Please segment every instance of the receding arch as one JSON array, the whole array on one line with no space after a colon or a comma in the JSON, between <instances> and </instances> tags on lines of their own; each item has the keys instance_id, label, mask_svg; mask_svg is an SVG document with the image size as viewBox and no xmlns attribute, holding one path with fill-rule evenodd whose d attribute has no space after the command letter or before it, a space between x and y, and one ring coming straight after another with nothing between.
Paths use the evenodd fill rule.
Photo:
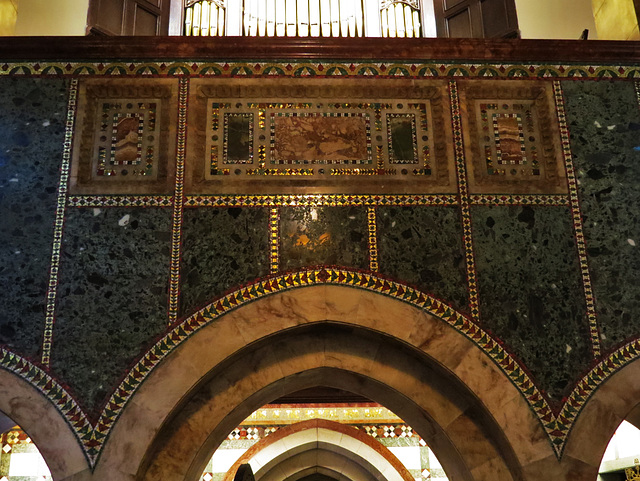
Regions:
<instances>
[{"instance_id":1,"label":"receding arch","mask_svg":"<svg viewBox=\"0 0 640 481\"><path fill-rule=\"evenodd\" d=\"M422 424L421 435L430 442L446 469L446 460L438 450L458 450L451 438L466 436L478 419L485 423L469 461L453 468L459 479L486 479L499 473L509 473L505 479L521 479L520 466L555 455L539 422L520 393L505 374L471 341L434 315L402 301L368 290L325 284L320 284L276 293L236 308L203 327L183 343L152 371L125 407L103 450L96 474L104 472L125 478L135 475L142 478L156 460L158 446L167 435L164 429L158 433L161 424L169 425L185 407L188 399L201 399L211 395L213 386L204 387L224 364L240 357L263 367L272 383L262 384L247 372L232 393L228 385L216 387L218 403L214 410L227 409L210 438L224 436L254 409L297 387L311 386L336 378L334 387L352 390L353 386L373 400L382 393L390 401L382 403L399 414L412 425ZM275 338L299 327L320 324L343 325L368 333L373 358L351 370L348 365L358 358L343 340L328 350L292 353L297 356L295 369L285 373L273 353L269 353L270 362L257 358L255 352L261 342L275 343ZM396 369L398 375L407 376L405 386L395 388L393 377L387 380L379 379L375 367L384 365L390 357L381 346L382 337L420 355L406 366ZM455 382L465 395L456 400L440 394L427 407L415 401L426 388L437 391L441 386L432 379L423 379L416 373L410 376L405 373L427 365L442 372L439 379L447 378ZM125 449L112 440L134 436L139 441ZM205 458L215 447L217 441L208 440L197 455ZM176 460L170 462L171 469L184 470ZM224 372L218 381L234 384ZM278 355L288 353L286 344ZM432 414L437 414L438 422L433 422ZM177 453L175 457L194 459ZM330 370L340 373L338 380Z\"/></svg>"},{"instance_id":2,"label":"receding arch","mask_svg":"<svg viewBox=\"0 0 640 481\"><path fill-rule=\"evenodd\" d=\"M54 480L61 480L84 474L88 474L90 470L88 461L80 445L76 435L63 416L50 400L31 384L20 377L4 369L0 369L0 410L29 435L47 464Z\"/></svg>"},{"instance_id":3,"label":"receding arch","mask_svg":"<svg viewBox=\"0 0 640 481\"><path fill-rule=\"evenodd\" d=\"M309 447L311 445L321 443L348 449L362 457L362 455L381 473L388 472L395 475L393 479L400 481L414 481L413 477L400 461L384 446L366 434L351 426L323 419L314 419L296 423L278 430L255 444L237 460L224 477L222 481L232 481L232 474L243 464L250 463L256 475L256 479L262 479L263 475L259 474L272 460L291 452L301 446ZM391 475L385 478L392 481Z\"/></svg>"}]
</instances>

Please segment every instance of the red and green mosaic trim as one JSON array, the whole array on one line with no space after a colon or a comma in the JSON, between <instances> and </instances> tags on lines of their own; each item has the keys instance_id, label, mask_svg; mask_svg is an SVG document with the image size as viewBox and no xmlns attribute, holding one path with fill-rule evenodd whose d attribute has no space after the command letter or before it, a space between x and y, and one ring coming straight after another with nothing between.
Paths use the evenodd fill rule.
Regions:
<instances>
[{"instance_id":1,"label":"red and green mosaic trim","mask_svg":"<svg viewBox=\"0 0 640 481\"><path fill-rule=\"evenodd\" d=\"M53 338L53 332L55 320L55 312L60 261L65 211L69 180L72 143L76 113L78 89L78 79L73 79L70 84L63 150L60 177L58 187L52 249L49 278L46 299L45 322L42 346L42 352L41 361L44 366L49 367Z\"/></svg>"},{"instance_id":2,"label":"red and green mosaic trim","mask_svg":"<svg viewBox=\"0 0 640 481\"><path fill-rule=\"evenodd\" d=\"M586 309L589 326L589 331L594 358L599 358L601 354L601 341L595 306L595 298L591 282L591 276L588 263L586 245L583 228L582 216L579 201L577 180L572 156L569 133L564 104L564 99L561 85L559 81L554 81L553 86L562 145L562 149L569 191L570 205L581 272L586 303Z\"/></svg>"},{"instance_id":3,"label":"red and green mosaic trim","mask_svg":"<svg viewBox=\"0 0 640 481\"><path fill-rule=\"evenodd\" d=\"M478 63L474 62L452 63L415 61L411 62L331 61L231 61L160 61L142 62L133 60L121 60L109 62L56 61L10 62L0 64L0 75L62 76L163 76L207 76L230 77L265 76L313 77L355 77L410 78L461 77L492 78L640 78L640 65L569 65L532 63L526 64Z\"/></svg>"},{"instance_id":4,"label":"red and green mosaic trim","mask_svg":"<svg viewBox=\"0 0 640 481\"><path fill-rule=\"evenodd\" d=\"M218 299L172 328L147 352L129 372L110 398L97 421L93 424L77 402L53 377L37 366L7 350L0 349L0 367L14 373L32 384L54 404L74 430L92 466L95 466L101 450L110 432L125 406L152 370L176 348L198 330L238 307L266 296L296 288L321 284L342 285L380 293L408 303L441 319L463 334L488 354L519 390L541 422L558 457L561 457L570 430L588 399L607 378L626 365L640 357L640 339L630 342L604 359L579 382L557 415L552 409L544 396L522 368L499 343L464 315L459 313L443 302L411 287L386 279L375 274L335 268L319 268L270 277L241 288Z\"/></svg>"},{"instance_id":5,"label":"red and green mosaic trim","mask_svg":"<svg viewBox=\"0 0 640 481\"><path fill-rule=\"evenodd\" d=\"M457 86L457 82L453 80L449 82L449 88L452 122L455 162L463 230L463 241L465 249L465 256L466 270L469 294L469 303L471 315L475 322L479 322L480 315L475 258L473 246L471 219L466 167L465 152L463 138L461 118L461 111Z\"/></svg>"},{"instance_id":6,"label":"red and green mosaic trim","mask_svg":"<svg viewBox=\"0 0 640 481\"><path fill-rule=\"evenodd\" d=\"M189 80L185 78L181 78L179 85L177 136L176 165L175 188L173 200L172 238L171 253L169 299L169 308L168 310L169 324L173 323L177 320L178 312L180 269L180 257L182 237L182 226L184 195L184 179L186 144L186 130L187 102L189 87Z\"/></svg>"}]
</instances>

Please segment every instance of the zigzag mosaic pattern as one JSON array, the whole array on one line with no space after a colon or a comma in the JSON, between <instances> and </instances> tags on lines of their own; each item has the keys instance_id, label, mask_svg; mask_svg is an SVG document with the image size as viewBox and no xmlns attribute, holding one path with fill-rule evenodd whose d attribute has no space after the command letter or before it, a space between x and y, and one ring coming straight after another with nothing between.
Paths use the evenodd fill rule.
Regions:
<instances>
[{"instance_id":1,"label":"zigzag mosaic pattern","mask_svg":"<svg viewBox=\"0 0 640 481\"><path fill-rule=\"evenodd\" d=\"M0 75L75 76L186 76L225 76L229 77L252 76L332 77L336 76L363 77L410 78L461 77L496 78L600 78L604 79L623 78L640 78L640 66L608 65L609 66L587 65L529 64L511 65L495 63L431 63L361 62L357 60L353 62L291 62L287 63L275 61L259 62L185 62L178 61L142 62L131 61L109 62L10 62L0 65Z\"/></svg>"}]
</instances>

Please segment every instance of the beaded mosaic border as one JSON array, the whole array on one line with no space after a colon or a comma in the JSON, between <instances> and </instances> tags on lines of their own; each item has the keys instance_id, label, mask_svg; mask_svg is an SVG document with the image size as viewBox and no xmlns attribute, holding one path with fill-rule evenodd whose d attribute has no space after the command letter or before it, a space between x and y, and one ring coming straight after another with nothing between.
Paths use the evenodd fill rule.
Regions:
<instances>
[{"instance_id":1,"label":"beaded mosaic border","mask_svg":"<svg viewBox=\"0 0 640 481\"><path fill-rule=\"evenodd\" d=\"M173 199L172 236L170 270L169 303L168 317L170 325L177 321L180 283L180 258L182 238L182 225L184 201L184 176L185 168L187 113L187 104L189 88L189 78L181 78L179 84L176 161L175 189Z\"/></svg>"},{"instance_id":2,"label":"beaded mosaic border","mask_svg":"<svg viewBox=\"0 0 640 481\"><path fill-rule=\"evenodd\" d=\"M110 62L54 61L8 62L0 64L0 75L75 76L204 76L243 77L249 76L334 77L402 77L406 78L439 77L518 78L640 78L640 65L584 65L539 63L513 64L470 62L456 63L419 60L413 62L337 61L328 59L318 62L281 60L207 61L147 61L123 60Z\"/></svg>"},{"instance_id":3,"label":"beaded mosaic border","mask_svg":"<svg viewBox=\"0 0 640 481\"><path fill-rule=\"evenodd\" d=\"M465 153L462 130L461 114L458 91L457 82L453 80L449 82L449 88L452 124L453 130L453 138L457 180L461 211L463 231L463 242L465 250L465 258L470 310L471 315L475 322L479 322L480 317L477 278L473 245L470 208L469 201L466 166Z\"/></svg>"},{"instance_id":4,"label":"beaded mosaic border","mask_svg":"<svg viewBox=\"0 0 640 481\"><path fill-rule=\"evenodd\" d=\"M640 358L640 338L629 342L601 361L579 381L559 411L554 411L520 365L499 343L465 316L441 301L409 286L389 280L381 276L346 269L318 268L270 277L241 288L215 300L168 331L134 366L111 396L97 420L93 424L75 399L50 375L39 367L6 349L0 348L0 367L14 373L31 384L46 396L62 414L74 431L92 468L95 466L110 432L125 406L152 370L169 354L198 330L238 307L266 296L301 287L322 284L341 285L380 293L407 303L438 317L468 338L482 349L508 377L525 398L543 426L558 458L561 458L566 441L574 422L587 402L603 381L629 363Z\"/></svg>"},{"instance_id":5,"label":"beaded mosaic border","mask_svg":"<svg viewBox=\"0 0 640 481\"><path fill-rule=\"evenodd\" d=\"M369 270L372 272L378 272L379 268L378 255L377 228L377 212L375 207L368 207L367 210L368 236L368 250Z\"/></svg>"},{"instance_id":6,"label":"beaded mosaic border","mask_svg":"<svg viewBox=\"0 0 640 481\"><path fill-rule=\"evenodd\" d=\"M269 222L269 233L270 255L270 272L273 274L279 272L280 248L280 209L276 207L270 209Z\"/></svg>"},{"instance_id":7,"label":"beaded mosaic border","mask_svg":"<svg viewBox=\"0 0 640 481\"><path fill-rule=\"evenodd\" d=\"M586 304L586 309L589 326L589 331L593 354L596 359L601 356L601 341L595 306L595 298L592 287L582 220L582 216L579 202L578 187L572 155L567 121L566 117L562 87L560 81L554 81L553 85L556 104L556 109L560 131L564 161L569 191L570 206L575 236Z\"/></svg>"},{"instance_id":8,"label":"beaded mosaic border","mask_svg":"<svg viewBox=\"0 0 640 481\"><path fill-rule=\"evenodd\" d=\"M66 202L70 173L71 152L76 113L78 90L78 79L73 79L70 83L67 113L60 176L58 187L52 249L49 278L46 299L45 323L43 336L41 361L44 366L49 366L52 345L59 270Z\"/></svg>"}]
</instances>

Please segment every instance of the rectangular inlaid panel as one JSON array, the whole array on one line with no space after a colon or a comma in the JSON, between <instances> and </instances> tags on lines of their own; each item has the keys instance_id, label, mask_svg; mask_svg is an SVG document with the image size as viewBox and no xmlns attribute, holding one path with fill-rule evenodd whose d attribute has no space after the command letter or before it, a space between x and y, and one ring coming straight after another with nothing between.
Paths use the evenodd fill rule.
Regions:
<instances>
[{"instance_id":1,"label":"rectangular inlaid panel","mask_svg":"<svg viewBox=\"0 0 640 481\"><path fill-rule=\"evenodd\" d=\"M451 165L449 115L446 105L446 84L439 81L378 80L374 83L348 80L284 79L192 79L189 108L186 186L188 194L222 193L228 194L313 193L455 193L455 172Z\"/></svg>"},{"instance_id":2,"label":"rectangular inlaid panel","mask_svg":"<svg viewBox=\"0 0 640 481\"><path fill-rule=\"evenodd\" d=\"M469 193L555 194L567 192L564 166L562 161L559 132L550 83L532 82L515 87L504 82L483 81L479 82L460 82L463 127L465 132L465 154L469 169Z\"/></svg>"},{"instance_id":3,"label":"rectangular inlaid panel","mask_svg":"<svg viewBox=\"0 0 640 481\"><path fill-rule=\"evenodd\" d=\"M96 193L105 194L128 193L169 193L172 187L169 181L173 167L168 161L175 151L176 88L178 84L172 80L100 80L90 79L80 83L78 110L78 119L74 139L74 150L72 162L71 193Z\"/></svg>"}]
</instances>

